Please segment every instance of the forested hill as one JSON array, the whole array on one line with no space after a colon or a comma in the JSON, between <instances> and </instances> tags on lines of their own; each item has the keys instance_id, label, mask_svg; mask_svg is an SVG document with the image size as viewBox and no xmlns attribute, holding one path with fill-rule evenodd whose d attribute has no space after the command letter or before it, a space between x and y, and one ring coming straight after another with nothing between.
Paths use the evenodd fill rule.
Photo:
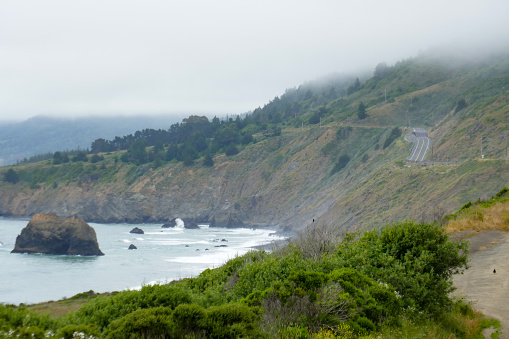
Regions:
<instances>
[{"instance_id":1,"label":"forested hill","mask_svg":"<svg viewBox=\"0 0 509 339\"><path fill-rule=\"evenodd\" d=\"M192 116L168 127L141 130L123 137L96 139L90 146L90 151L74 154L58 151L48 160L3 168L4 180L0 186L0 215L29 215L41 212L105 222L136 221L164 222L179 217L220 226L278 226L303 227L313 220L336 224L348 230L375 227L404 218L430 219L442 212L455 210L468 201L487 197L501 187L508 185L509 167L506 154L509 110L509 55L501 53L474 59L425 53L417 57L402 60L393 65L380 62L370 75L333 76L290 89L264 106L246 114L225 119ZM425 166L404 163L412 145L405 138L410 126L425 128L432 139L434 164ZM481 137L484 159L480 159Z\"/></svg>"}]
</instances>

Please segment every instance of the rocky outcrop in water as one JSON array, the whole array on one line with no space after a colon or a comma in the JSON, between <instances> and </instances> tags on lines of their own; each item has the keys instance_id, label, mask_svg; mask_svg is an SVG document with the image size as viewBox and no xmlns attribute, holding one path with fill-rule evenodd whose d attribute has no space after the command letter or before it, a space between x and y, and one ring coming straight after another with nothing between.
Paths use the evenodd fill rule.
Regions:
<instances>
[{"instance_id":1,"label":"rocky outcrop in water","mask_svg":"<svg viewBox=\"0 0 509 339\"><path fill-rule=\"evenodd\" d=\"M62 219L53 215L43 214L36 214L30 220L28 224L17 237L15 247L10 253L35 253L61 255L70 255L97 256L104 255L99 248L95 231L92 227L82 220L73 217L66 219Z\"/></svg>"},{"instance_id":2,"label":"rocky outcrop in water","mask_svg":"<svg viewBox=\"0 0 509 339\"><path fill-rule=\"evenodd\" d=\"M188 219L185 219L181 221L184 223L184 228L189 229L199 229L199 227L197 223L192 220ZM176 218L171 221L162 225L161 227L164 228L173 228L178 226L177 218Z\"/></svg>"},{"instance_id":3,"label":"rocky outcrop in water","mask_svg":"<svg viewBox=\"0 0 509 339\"><path fill-rule=\"evenodd\" d=\"M131 245L127 248L130 250L133 250L138 248L133 244L129 244Z\"/></svg>"},{"instance_id":4,"label":"rocky outcrop in water","mask_svg":"<svg viewBox=\"0 0 509 339\"><path fill-rule=\"evenodd\" d=\"M184 219L184 228L189 229L199 229L199 227L197 223L191 220Z\"/></svg>"},{"instance_id":5,"label":"rocky outcrop in water","mask_svg":"<svg viewBox=\"0 0 509 339\"><path fill-rule=\"evenodd\" d=\"M133 228L130 232L130 233L139 234L144 234L144 231L141 229L137 227Z\"/></svg>"}]
</instances>

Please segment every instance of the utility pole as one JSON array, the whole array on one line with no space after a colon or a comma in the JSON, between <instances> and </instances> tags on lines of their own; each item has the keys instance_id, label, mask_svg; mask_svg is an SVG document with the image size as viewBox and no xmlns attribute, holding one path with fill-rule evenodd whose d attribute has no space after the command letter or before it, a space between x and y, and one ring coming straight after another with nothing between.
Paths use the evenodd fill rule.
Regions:
<instances>
[{"instance_id":1,"label":"utility pole","mask_svg":"<svg viewBox=\"0 0 509 339\"><path fill-rule=\"evenodd\" d=\"M386 92L387 92L385 88L385 103L387 103L387 99Z\"/></svg>"},{"instance_id":2,"label":"utility pole","mask_svg":"<svg viewBox=\"0 0 509 339\"><path fill-rule=\"evenodd\" d=\"M408 113L408 109L406 112L406 123L408 129L409 127L409 122Z\"/></svg>"},{"instance_id":3,"label":"utility pole","mask_svg":"<svg viewBox=\"0 0 509 339\"><path fill-rule=\"evenodd\" d=\"M484 159L483 150L483 138L481 135L481 159Z\"/></svg>"},{"instance_id":4,"label":"utility pole","mask_svg":"<svg viewBox=\"0 0 509 339\"><path fill-rule=\"evenodd\" d=\"M505 156L507 160L507 134L505 137Z\"/></svg>"}]
</instances>

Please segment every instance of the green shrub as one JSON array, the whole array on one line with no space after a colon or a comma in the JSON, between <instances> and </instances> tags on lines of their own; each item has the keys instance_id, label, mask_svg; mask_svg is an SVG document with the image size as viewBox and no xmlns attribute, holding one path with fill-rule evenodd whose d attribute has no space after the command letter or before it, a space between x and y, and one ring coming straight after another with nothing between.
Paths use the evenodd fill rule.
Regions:
<instances>
[{"instance_id":1,"label":"green shrub","mask_svg":"<svg viewBox=\"0 0 509 339\"><path fill-rule=\"evenodd\" d=\"M293 282L299 287L306 289L316 289L323 285L326 280L326 277L324 273L311 271L296 271L298 272L293 272L289 275L288 279Z\"/></svg>"},{"instance_id":2,"label":"green shrub","mask_svg":"<svg viewBox=\"0 0 509 339\"><path fill-rule=\"evenodd\" d=\"M389 135L386 139L383 145L383 149L385 149L391 145L394 140L395 140L402 135L402 130L398 127L394 127Z\"/></svg>"},{"instance_id":3,"label":"green shrub","mask_svg":"<svg viewBox=\"0 0 509 339\"><path fill-rule=\"evenodd\" d=\"M101 336L98 330L94 325L67 325L59 330L56 334L56 338L70 339L75 338L79 334L81 338L92 338Z\"/></svg>"},{"instance_id":4,"label":"green shrub","mask_svg":"<svg viewBox=\"0 0 509 339\"><path fill-rule=\"evenodd\" d=\"M176 330L181 337L188 335L198 336L198 334L204 330L206 312L201 306L194 304L182 304L176 307L172 315L172 319Z\"/></svg>"},{"instance_id":5,"label":"green shrub","mask_svg":"<svg viewBox=\"0 0 509 339\"><path fill-rule=\"evenodd\" d=\"M172 312L170 308L164 307L156 307L158 308L145 309L141 309L133 312L121 318L114 321L110 324L105 332L105 338L117 339L118 338L161 338L170 337L170 336L174 329L170 316Z\"/></svg>"},{"instance_id":6,"label":"green shrub","mask_svg":"<svg viewBox=\"0 0 509 339\"><path fill-rule=\"evenodd\" d=\"M337 173L345 167L346 167L350 160L350 157L347 155L349 154L342 154L338 159L331 172L331 174Z\"/></svg>"},{"instance_id":7,"label":"green shrub","mask_svg":"<svg viewBox=\"0 0 509 339\"><path fill-rule=\"evenodd\" d=\"M357 242L354 236L347 237L340 245L337 252L339 264L354 268L378 281L390 284L400 293L405 307L415 306L419 310L431 315L439 314L450 306L449 293L453 290L452 275L463 271L467 266L467 258L468 250L466 242L453 243L437 224L426 224L404 221L384 228L380 231L366 232Z\"/></svg>"},{"instance_id":8,"label":"green shrub","mask_svg":"<svg viewBox=\"0 0 509 339\"><path fill-rule=\"evenodd\" d=\"M191 292L181 286L173 285L161 285L160 284L143 286L140 291L124 291L109 297L98 297L85 304L79 309L69 316L69 322L73 324L95 324L101 329L106 328L111 322L139 309L158 307L165 307L174 308L180 304L187 303L191 303L192 299Z\"/></svg>"},{"instance_id":9,"label":"green shrub","mask_svg":"<svg viewBox=\"0 0 509 339\"><path fill-rule=\"evenodd\" d=\"M215 338L228 338L249 337L251 338L262 337L262 334L258 328L257 324L260 318L260 312L255 308L251 308L246 305L239 303L232 303L219 306L214 306L207 309L205 324L207 333L206 337Z\"/></svg>"}]
</instances>

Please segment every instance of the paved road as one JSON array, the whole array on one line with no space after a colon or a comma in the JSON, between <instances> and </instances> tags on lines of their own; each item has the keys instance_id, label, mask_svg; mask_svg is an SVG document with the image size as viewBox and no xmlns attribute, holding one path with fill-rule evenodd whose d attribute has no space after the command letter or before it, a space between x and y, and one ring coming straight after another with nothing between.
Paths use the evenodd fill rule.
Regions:
<instances>
[{"instance_id":1,"label":"paved road","mask_svg":"<svg viewBox=\"0 0 509 339\"><path fill-rule=\"evenodd\" d=\"M407 136L409 140L413 142L414 146L410 155L406 160L409 161L420 162L424 161L428 150L431 145L431 139L427 135L427 131L422 128L413 128L411 134Z\"/></svg>"}]
</instances>

